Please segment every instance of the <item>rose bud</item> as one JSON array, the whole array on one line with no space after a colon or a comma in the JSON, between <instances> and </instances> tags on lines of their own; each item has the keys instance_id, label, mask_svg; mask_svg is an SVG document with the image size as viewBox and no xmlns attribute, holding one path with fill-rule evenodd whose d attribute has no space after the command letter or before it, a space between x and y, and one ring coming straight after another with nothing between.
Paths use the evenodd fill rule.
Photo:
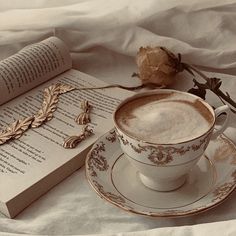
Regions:
<instances>
[{"instance_id":1,"label":"rose bud","mask_svg":"<svg viewBox=\"0 0 236 236\"><path fill-rule=\"evenodd\" d=\"M136 62L138 66L139 72L139 77L141 80L143 84L150 84L148 83L154 84L165 87L173 83L174 81L175 75L176 75L178 71L176 69L176 62L178 59L175 55L165 48L163 47L153 47L155 48L147 47L141 47L137 53Z\"/></svg>"}]
</instances>

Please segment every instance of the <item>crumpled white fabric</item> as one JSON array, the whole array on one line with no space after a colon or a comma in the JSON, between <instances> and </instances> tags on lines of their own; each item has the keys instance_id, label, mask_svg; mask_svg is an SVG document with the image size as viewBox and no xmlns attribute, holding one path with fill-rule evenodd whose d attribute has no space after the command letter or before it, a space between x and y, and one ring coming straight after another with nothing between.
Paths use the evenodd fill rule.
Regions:
<instances>
[{"instance_id":1,"label":"crumpled white fabric","mask_svg":"<svg viewBox=\"0 0 236 236\"><path fill-rule=\"evenodd\" d=\"M192 0L122 0L118 1L96 0L54 0L48 1L38 0L32 1L0 0L0 59L6 58L30 43L37 42L51 35L55 35L65 41L69 48L73 59L73 67L110 83L133 85L139 83L138 79L131 78L131 74L137 70L134 58L139 47L148 45L152 46L159 45L165 46L176 53L180 52L184 61L197 65L208 70L236 75L236 46L235 42L236 34L236 0L211 0L206 1ZM221 205L216 208L199 215L177 219L150 218L127 213L111 205L98 197L90 187L85 178L83 167L34 203L13 220L0 215L0 235L85 235L89 234L122 235L208 235L236 235L236 218L235 193ZM234 76L219 75L223 81L223 90L229 92L236 101L236 81ZM236 143L236 118L232 116L230 126L226 132ZM182 73L175 88L184 89L189 85L189 80L183 79ZM216 107L220 102L213 94L209 94L207 100Z\"/></svg>"}]
</instances>

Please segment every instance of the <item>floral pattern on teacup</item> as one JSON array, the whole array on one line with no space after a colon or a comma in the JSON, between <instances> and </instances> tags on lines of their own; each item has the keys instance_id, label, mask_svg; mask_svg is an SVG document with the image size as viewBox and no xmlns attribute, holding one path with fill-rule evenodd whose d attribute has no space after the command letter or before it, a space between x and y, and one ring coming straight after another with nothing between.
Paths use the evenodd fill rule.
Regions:
<instances>
[{"instance_id":1,"label":"floral pattern on teacup","mask_svg":"<svg viewBox=\"0 0 236 236\"><path fill-rule=\"evenodd\" d=\"M165 165L173 161L174 159L173 153L174 154L178 154L178 156L182 156L186 153L190 151L194 151L194 152L202 148L205 150L209 142L211 133L210 132L206 135L201 139L200 139L198 144L195 144L195 143L190 146L182 145L184 146L177 147L165 145L142 145L138 142L137 146L131 142L127 139L125 139L123 135L119 134L117 134L118 137L121 143L125 146L129 145L133 150L134 151L139 154L143 153L148 152L148 159L154 164L158 166Z\"/></svg>"}]
</instances>

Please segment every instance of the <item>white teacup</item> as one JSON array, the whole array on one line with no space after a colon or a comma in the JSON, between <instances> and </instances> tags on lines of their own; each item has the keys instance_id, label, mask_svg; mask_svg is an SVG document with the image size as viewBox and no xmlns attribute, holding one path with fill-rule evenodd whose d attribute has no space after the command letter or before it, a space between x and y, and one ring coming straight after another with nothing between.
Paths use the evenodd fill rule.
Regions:
<instances>
[{"instance_id":1,"label":"white teacup","mask_svg":"<svg viewBox=\"0 0 236 236\"><path fill-rule=\"evenodd\" d=\"M226 105L219 107L214 111L210 105L200 98L189 93L172 90L163 89L139 93L123 101L117 108L113 117L117 134L119 139L122 150L130 162L139 172L140 179L144 185L152 189L160 191L170 191L178 188L184 184L187 174L199 160L207 147L210 140L216 137L226 129L229 113L229 107ZM223 124L217 130L215 127L216 117L223 113L226 113L226 118Z\"/></svg>"}]
</instances>

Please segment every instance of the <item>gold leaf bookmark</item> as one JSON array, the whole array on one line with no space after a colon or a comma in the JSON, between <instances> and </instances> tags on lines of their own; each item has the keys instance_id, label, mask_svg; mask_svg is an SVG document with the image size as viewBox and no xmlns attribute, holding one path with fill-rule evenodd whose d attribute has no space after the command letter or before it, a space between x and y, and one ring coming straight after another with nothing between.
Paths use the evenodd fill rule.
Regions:
<instances>
[{"instance_id":1,"label":"gold leaf bookmark","mask_svg":"<svg viewBox=\"0 0 236 236\"><path fill-rule=\"evenodd\" d=\"M57 105L59 100L59 95L63 94L76 89L75 87L66 84L58 83L57 84L53 84L50 86L44 89L42 106L35 115L21 119L15 121L7 126L4 130L0 131L0 145L1 145L12 139L17 139L21 137L25 131L26 131L31 127L36 128L40 126L44 123L52 119L54 111L57 109Z\"/></svg>"},{"instance_id":2,"label":"gold leaf bookmark","mask_svg":"<svg viewBox=\"0 0 236 236\"><path fill-rule=\"evenodd\" d=\"M45 122L50 120L53 118L53 114L56 109L57 109L57 105L59 100L59 95L73 90L76 88L69 85L57 83L50 86L44 90L43 101L41 109L40 109L34 117L34 120L31 126L34 128L36 128L40 126Z\"/></svg>"},{"instance_id":3,"label":"gold leaf bookmark","mask_svg":"<svg viewBox=\"0 0 236 236\"><path fill-rule=\"evenodd\" d=\"M32 122L34 118L35 117L28 117L26 118L21 120L17 120L8 126L5 130L1 131L0 136L0 145L5 143L6 142L11 139L16 139L20 138L25 131L29 129Z\"/></svg>"},{"instance_id":4,"label":"gold leaf bookmark","mask_svg":"<svg viewBox=\"0 0 236 236\"><path fill-rule=\"evenodd\" d=\"M65 140L63 146L64 148L69 149L75 148L79 143L92 135L93 135L93 129L89 129L88 125L87 124L84 128L83 126L82 134L81 134L78 136L71 136L66 139Z\"/></svg>"},{"instance_id":5,"label":"gold leaf bookmark","mask_svg":"<svg viewBox=\"0 0 236 236\"><path fill-rule=\"evenodd\" d=\"M90 121L90 113L89 115L91 108L92 110L92 107L87 100L83 100L81 103L81 109L84 111L78 115L75 119L75 122L80 125L81 125L85 124L90 123L91 119Z\"/></svg>"}]
</instances>

